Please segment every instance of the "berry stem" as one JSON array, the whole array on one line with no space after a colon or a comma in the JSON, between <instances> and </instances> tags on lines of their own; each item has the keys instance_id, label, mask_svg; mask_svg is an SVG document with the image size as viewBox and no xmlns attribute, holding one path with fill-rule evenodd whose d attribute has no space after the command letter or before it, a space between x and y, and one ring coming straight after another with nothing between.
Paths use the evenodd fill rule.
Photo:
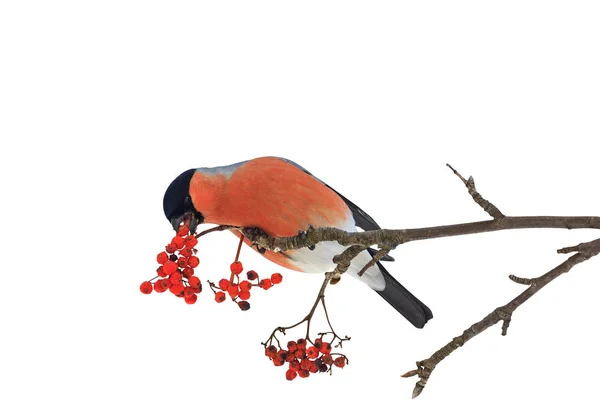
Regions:
<instances>
[{"instance_id":1,"label":"berry stem","mask_svg":"<svg viewBox=\"0 0 600 400\"><path fill-rule=\"evenodd\" d=\"M240 239L237 250L234 262L238 262L240 253L241 252L241 248L244 240L244 234L240 235Z\"/></svg>"}]
</instances>

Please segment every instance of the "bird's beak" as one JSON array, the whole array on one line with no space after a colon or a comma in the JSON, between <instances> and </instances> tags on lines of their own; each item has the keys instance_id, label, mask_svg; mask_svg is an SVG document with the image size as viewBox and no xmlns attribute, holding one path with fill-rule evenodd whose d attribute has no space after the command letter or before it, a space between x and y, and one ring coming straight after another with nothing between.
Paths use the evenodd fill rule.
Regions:
<instances>
[{"instance_id":1,"label":"bird's beak","mask_svg":"<svg viewBox=\"0 0 600 400\"><path fill-rule=\"evenodd\" d=\"M170 221L174 230L178 231L179 227L181 226L182 222L187 221L189 226L190 234L194 234L199 224L201 224L203 221L198 218L194 213L186 213L181 216L171 218Z\"/></svg>"}]
</instances>

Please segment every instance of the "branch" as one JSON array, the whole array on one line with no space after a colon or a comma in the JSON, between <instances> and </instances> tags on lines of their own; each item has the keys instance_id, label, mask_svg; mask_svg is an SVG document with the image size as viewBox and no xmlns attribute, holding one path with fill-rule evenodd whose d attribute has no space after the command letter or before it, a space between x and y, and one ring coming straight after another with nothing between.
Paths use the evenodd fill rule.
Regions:
<instances>
[{"instance_id":1,"label":"branch","mask_svg":"<svg viewBox=\"0 0 600 400\"><path fill-rule=\"evenodd\" d=\"M421 393L434 369L442 360L471 339L502 320L502 336L506 335L514 311L546 285L561 275L570 271L574 266L583 262L600 253L600 238L590 242L582 243L576 246L559 249L559 253L577 252L562 263L545 274L531 279L520 278L510 274L509 278L519 284L529 285L527 289L508 303L495 309L481 320L472 325L460 335L435 352L428 358L416 363L417 368L402 375L404 377L419 376L420 380L416 383L412 397L416 397Z\"/></svg>"}]
</instances>

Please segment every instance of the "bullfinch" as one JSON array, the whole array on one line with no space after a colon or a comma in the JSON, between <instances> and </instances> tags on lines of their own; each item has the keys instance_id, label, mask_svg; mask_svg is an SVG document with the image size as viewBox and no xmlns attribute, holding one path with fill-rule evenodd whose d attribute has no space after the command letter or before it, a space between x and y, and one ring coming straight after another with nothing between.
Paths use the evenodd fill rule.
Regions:
<instances>
[{"instance_id":1,"label":"bullfinch","mask_svg":"<svg viewBox=\"0 0 600 400\"><path fill-rule=\"evenodd\" d=\"M205 223L259 228L272 237L294 236L311 227L334 227L350 232L357 231L357 226L365 231L381 229L379 225L363 210L299 165L287 159L275 157L262 157L222 167L189 169L178 176L168 187L164 196L163 205L165 215L176 231L183 220L189 220L190 228L193 233L199 224ZM382 297L416 327L422 328L432 316L431 310L407 290L378 262L359 277L358 273L370 259L375 249L367 249L359 254L352 262L346 274L364 282ZM332 257L343 252L345 248L336 242L321 242L312 249L305 248L282 252L264 251L263 256L275 263L286 268L307 273L323 273L333 269ZM241 232L233 231L240 238ZM253 245L250 241L245 239L246 244Z\"/></svg>"}]
</instances>

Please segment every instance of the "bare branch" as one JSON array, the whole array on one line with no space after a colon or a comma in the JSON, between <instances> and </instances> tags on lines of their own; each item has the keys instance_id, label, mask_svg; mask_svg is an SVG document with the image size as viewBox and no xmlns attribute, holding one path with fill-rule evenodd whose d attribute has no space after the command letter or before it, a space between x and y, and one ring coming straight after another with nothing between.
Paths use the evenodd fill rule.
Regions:
<instances>
[{"instance_id":1,"label":"bare branch","mask_svg":"<svg viewBox=\"0 0 600 400\"><path fill-rule=\"evenodd\" d=\"M408 377L418 375L420 379L416 384L413 393L413 398L421 393L435 367L445 358L468 341L502 320L502 335L506 335L513 312L546 285L561 275L570 271L574 266L583 262L600 253L600 238L590 242L580 244L576 247L578 252L556 267L540 277L530 279L518 278L511 274L511 279L517 283L530 285L527 289L508 303L503 306L497 308L478 322L472 325L460 335L434 353L428 358L416 363L417 369L405 373L402 377Z\"/></svg>"}]
</instances>

